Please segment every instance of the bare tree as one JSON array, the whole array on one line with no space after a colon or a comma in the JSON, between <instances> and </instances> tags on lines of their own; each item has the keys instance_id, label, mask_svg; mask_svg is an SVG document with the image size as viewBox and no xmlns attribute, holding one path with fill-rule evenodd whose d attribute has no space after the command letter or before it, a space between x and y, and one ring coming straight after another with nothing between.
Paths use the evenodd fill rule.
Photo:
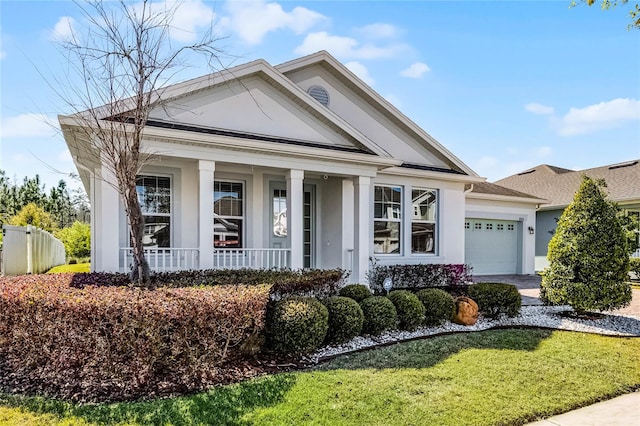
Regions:
<instances>
[{"instance_id":1,"label":"bare tree","mask_svg":"<svg viewBox=\"0 0 640 426\"><path fill-rule=\"evenodd\" d=\"M149 283L149 266L144 256L143 243L144 221L136 190L136 179L143 166L152 161L152 154L144 150L144 130L152 110L163 103L163 89L179 70L183 69L187 58L194 53L203 55L212 70L223 68L220 59L224 53L215 45L220 40L214 37L212 27L197 43L174 46L171 40L172 22L181 5L178 1L153 3L147 0L135 4L122 0L115 2L105 2L98 0L77 1L86 24L83 33L74 28L69 37L60 42L72 73L78 80L67 79L67 85L57 92L74 113L67 117L74 122L74 131L83 133L84 143L88 143L102 166L115 176L114 187L121 197L129 224L134 263L132 267L132 278L142 284Z\"/></svg>"}]
</instances>

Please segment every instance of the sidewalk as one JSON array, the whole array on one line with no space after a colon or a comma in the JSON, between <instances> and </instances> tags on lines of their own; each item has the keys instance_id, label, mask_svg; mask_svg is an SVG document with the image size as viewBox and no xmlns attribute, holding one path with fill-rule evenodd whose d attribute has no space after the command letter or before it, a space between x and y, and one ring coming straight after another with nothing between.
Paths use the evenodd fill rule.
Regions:
<instances>
[{"instance_id":1,"label":"sidewalk","mask_svg":"<svg viewBox=\"0 0 640 426\"><path fill-rule=\"evenodd\" d=\"M640 392L637 391L630 394L623 395L613 399L578 409L529 424L525 426L640 426Z\"/></svg>"}]
</instances>

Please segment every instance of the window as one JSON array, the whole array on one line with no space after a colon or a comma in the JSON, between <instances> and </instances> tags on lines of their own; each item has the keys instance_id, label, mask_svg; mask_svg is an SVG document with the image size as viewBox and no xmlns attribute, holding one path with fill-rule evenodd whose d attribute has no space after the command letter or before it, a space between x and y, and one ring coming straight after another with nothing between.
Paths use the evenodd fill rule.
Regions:
<instances>
[{"instance_id":1,"label":"window","mask_svg":"<svg viewBox=\"0 0 640 426\"><path fill-rule=\"evenodd\" d=\"M374 186L374 253L379 254L400 254L401 240L402 198L402 188L391 186Z\"/></svg>"},{"instance_id":2,"label":"window","mask_svg":"<svg viewBox=\"0 0 640 426\"><path fill-rule=\"evenodd\" d=\"M287 221L286 190L282 189L273 189L273 236L280 237L287 237Z\"/></svg>"},{"instance_id":3,"label":"window","mask_svg":"<svg viewBox=\"0 0 640 426\"><path fill-rule=\"evenodd\" d=\"M474 229L477 230L481 230L482 228L482 223L480 223L476 222L475 224L474 222Z\"/></svg>"},{"instance_id":4,"label":"window","mask_svg":"<svg viewBox=\"0 0 640 426\"><path fill-rule=\"evenodd\" d=\"M509 224L508 226L507 224L507 229L508 231L512 231L514 230L514 226L513 224Z\"/></svg>"},{"instance_id":5,"label":"window","mask_svg":"<svg viewBox=\"0 0 640 426\"><path fill-rule=\"evenodd\" d=\"M504 230L504 225L502 224L497 224L497 230L501 231Z\"/></svg>"},{"instance_id":6,"label":"window","mask_svg":"<svg viewBox=\"0 0 640 426\"><path fill-rule=\"evenodd\" d=\"M465 222L464 228L466 229L470 229L470 224L469 222Z\"/></svg>"},{"instance_id":7,"label":"window","mask_svg":"<svg viewBox=\"0 0 640 426\"><path fill-rule=\"evenodd\" d=\"M214 248L239 248L243 247L244 199L243 182L219 181L214 181Z\"/></svg>"},{"instance_id":8,"label":"window","mask_svg":"<svg viewBox=\"0 0 640 426\"><path fill-rule=\"evenodd\" d=\"M171 181L169 177L144 175L141 175L136 178L136 190L143 216L144 223L143 244L144 248L162 248L171 247Z\"/></svg>"},{"instance_id":9,"label":"window","mask_svg":"<svg viewBox=\"0 0 640 426\"><path fill-rule=\"evenodd\" d=\"M412 210L413 214L411 224L411 253L435 253L436 220L437 206L437 190L412 188ZM469 225L465 223L465 228Z\"/></svg>"},{"instance_id":10,"label":"window","mask_svg":"<svg viewBox=\"0 0 640 426\"><path fill-rule=\"evenodd\" d=\"M486 230L493 230L493 224L491 223L487 223L486 226Z\"/></svg>"}]
</instances>

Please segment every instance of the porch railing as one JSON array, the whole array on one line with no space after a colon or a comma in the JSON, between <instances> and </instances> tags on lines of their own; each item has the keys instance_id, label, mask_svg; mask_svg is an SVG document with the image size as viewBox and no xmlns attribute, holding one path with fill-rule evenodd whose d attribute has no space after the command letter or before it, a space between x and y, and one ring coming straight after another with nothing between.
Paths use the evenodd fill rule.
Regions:
<instances>
[{"instance_id":1,"label":"porch railing","mask_svg":"<svg viewBox=\"0 0 640 426\"><path fill-rule=\"evenodd\" d=\"M253 248L239 248L237 249L215 249L213 263L215 269L239 269L243 268L260 269L268 269L275 268L280 269L290 267L290 248L281 249L275 248L263 248L259 249Z\"/></svg>"},{"instance_id":2,"label":"porch railing","mask_svg":"<svg viewBox=\"0 0 640 426\"><path fill-rule=\"evenodd\" d=\"M182 270L199 269L199 249L195 248L154 248L144 250L145 256L151 270L156 272L177 271ZM130 248L121 248L121 254L124 258L124 272L128 272L133 264L133 250Z\"/></svg>"}]
</instances>

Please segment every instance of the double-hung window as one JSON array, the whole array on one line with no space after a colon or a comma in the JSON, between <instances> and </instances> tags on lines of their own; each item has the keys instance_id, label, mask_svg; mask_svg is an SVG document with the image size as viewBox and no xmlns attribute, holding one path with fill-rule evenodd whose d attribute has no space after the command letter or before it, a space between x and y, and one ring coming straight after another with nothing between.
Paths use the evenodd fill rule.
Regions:
<instances>
[{"instance_id":1,"label":"double-hung window","mask_svg":"<svg viewBox=\"0 0 640 426\"><path fill-rule=\"evenodd\" d=\"M411 249L412 253L421 253L434 254L436 250L436 231L437 209L437 191L432 189L412 188L412 209L411 232Z\"/></svg>"},{"instance_id":2,"label":"double-hung window","mask_svg":"<svg viewBox=\"0 0 640 426\"><path fill-rule=\"evenodd\" d=\"M388 186L376 185L374 188L374 253L379 254L401 254L402 234L402 187L396 186Z\"/></svg>"},{"instance_id":3,"label":"double-hung window","mask_svg":"<svg viewBox=\"0 0 640 426\"><path fill-rule=\"evenodd\" d=\"M171 247L171 177L163 176L139 175L136 179L136 190L143 216L144 222L143 247L147 248L166 248Z\"/></svg>"},{"instance_id":4,"label":"double-hung window","mask_svg":"<svg viewBox=\"0 0 640 426\"><path fill-rule=\"evenodd\" d=\"M214 248L243 248L244 201L244 186L242 182L226 181L214 181Z\"/></svg>"}]
</instances>

